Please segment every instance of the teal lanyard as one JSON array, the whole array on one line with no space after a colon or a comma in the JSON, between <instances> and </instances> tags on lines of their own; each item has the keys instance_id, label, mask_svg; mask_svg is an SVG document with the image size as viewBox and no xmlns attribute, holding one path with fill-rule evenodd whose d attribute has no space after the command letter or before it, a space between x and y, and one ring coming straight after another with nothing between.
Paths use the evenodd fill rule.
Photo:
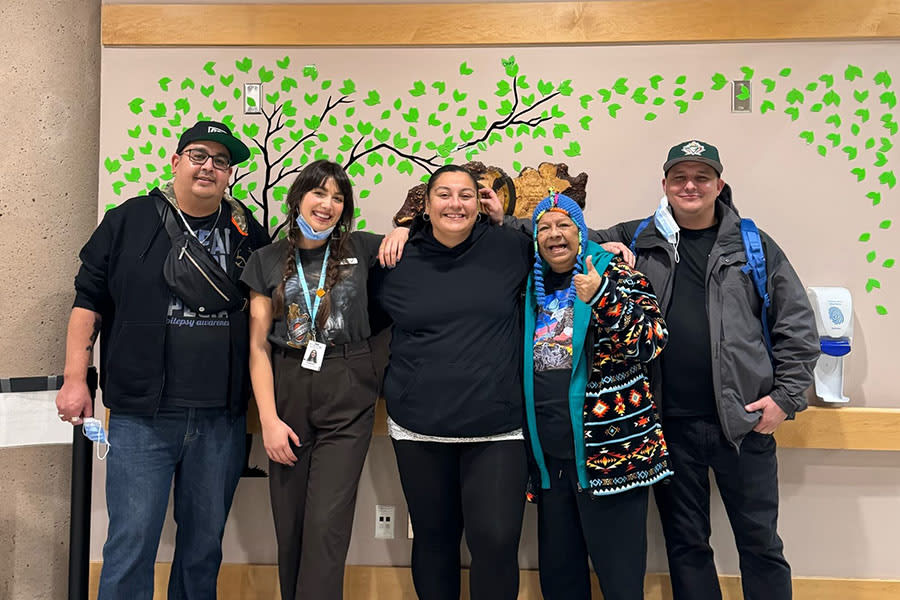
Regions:
<instances>
[{"instance_id":1,"label":"teal lanyard","mask_svg":"<svg viewBox=\"0 0 900 600\"><path fill-rule=\"evenodd\" d=\"M319 295L319 290L323 290L323 288L330 251L330 245L326 243L326 249L324 254L320 276L315 295L315 299L310 310L310 292L301 262L299 251L295 249L295 260L299 280L302 287L307 308L310 314L310 326L315 340L315 329L316 317L323 294Z\"/></svg>"}]
</instances>

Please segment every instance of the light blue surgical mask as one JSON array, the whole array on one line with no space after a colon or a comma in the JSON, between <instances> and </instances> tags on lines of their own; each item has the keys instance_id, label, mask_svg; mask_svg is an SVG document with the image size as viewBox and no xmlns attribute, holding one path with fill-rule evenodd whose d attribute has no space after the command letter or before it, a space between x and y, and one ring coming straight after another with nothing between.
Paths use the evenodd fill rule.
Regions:
<instances>
[{"instance_id":1,"label":"light blue surgical mask","mask_svg":"<svg viewBox=\"0 0 900 600\"><path fill-rule=\"evenodd\" d=\"M97 449L97 455L99 460L104 460L108 454L111 446L102 423L99 419L93 418L85 418L83 421L83 435L90 440L98 444ZM105 445L105 452L101 455L101 445Z\"/></svg>"},{"instance_id":2,"label":"light blue surgical mask","mask_svg":"<svg viewBox=\"0 0 900 600\"><path fill-rule=\"evenodd\" d=\"M300 229L303 236L308 239L321 241L327 239L331 234L335 227L333 226L317 233L303 217L302 214L298 214L296 221L297 224Z\"/></svg>"},{"instance_id":3,"label":"light blue surgical mask","mask_svg":"<svg viewBox=\"0 0 900 600\"><path fill-rule=\"evenodd\" d=\"M660 200L659 205L654 214L654 222L657 229L675 249L675 261L679 262L678 246L680 235L680 228L671 213L667 198L668 197L664 196Z\"/></svg>"}]
</instances>

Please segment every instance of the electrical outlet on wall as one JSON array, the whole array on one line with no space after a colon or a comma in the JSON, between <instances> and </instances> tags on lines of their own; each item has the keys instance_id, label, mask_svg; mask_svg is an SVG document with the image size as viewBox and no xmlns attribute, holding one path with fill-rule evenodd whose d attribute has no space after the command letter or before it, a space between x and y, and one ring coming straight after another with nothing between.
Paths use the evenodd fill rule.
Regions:
<instances>
[{"instance_id":1,"label":"electrical outlet on wall","mask_svg":"<svg viewBox=\"0 0 900 600\"><path fill-rule=\"evenodd\" d=\"M375 505L375 533L374 537L377 539L394 539L395 506L391 505Z\"/></svg>"},{"instance_id":2,"label":"electrical outlet on wall","mask_svg":"<svg viewBox=\"0 0 900 600\"><path fill-rule=\"evenodd\" d=\"M751 84L750 80L734 80L732 83L732 105L731 110L735 113L750 113L752 108L751 88Z\"/></svg>"}]
</instances>

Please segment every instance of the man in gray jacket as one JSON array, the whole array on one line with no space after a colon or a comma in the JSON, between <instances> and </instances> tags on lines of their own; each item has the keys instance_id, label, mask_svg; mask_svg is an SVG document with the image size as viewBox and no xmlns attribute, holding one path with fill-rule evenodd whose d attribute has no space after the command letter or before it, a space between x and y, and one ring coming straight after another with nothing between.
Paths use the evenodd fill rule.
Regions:
<instances>
[{"instance_id":1,"label":"man in gray jacket","mask_svg":"<svg viewBox=\"0 0 900 600\"><path fill-rule=\"evenodd\" d=\"M652 379L675 476L655 490L664 531L675 600L722 599L710 543L709 468L713 472L732 526L740 558L743 591L745 600L782 600L791 598L791 574L777 530L778 498L776 443L772 435L781 422L806 408L805 390L811 385L819 348L813 314L803 286L783 252L767 234L760 232L766 258L767 288L771 301L766 317L771 334L771 355L762 329L762 301L749 274L742 270L747 261L741 230L741 219L732 203L730 187L721 179L722 167L716 147L694 139L672 147L663 168L665 197L651 220L622 223L600 233L602 240L631 244L636 254L636 268L648 276L659 299L669 330L669 345L656 365Z\"/></svg>"}]
</instances>

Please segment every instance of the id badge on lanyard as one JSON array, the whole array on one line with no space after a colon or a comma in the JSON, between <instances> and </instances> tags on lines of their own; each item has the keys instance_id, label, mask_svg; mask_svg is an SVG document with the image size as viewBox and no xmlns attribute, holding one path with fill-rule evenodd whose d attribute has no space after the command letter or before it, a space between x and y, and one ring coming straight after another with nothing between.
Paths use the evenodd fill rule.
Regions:
<instances>
[{"instance_id":1,"label":"id badge on lanyard","mask_svg":"<svg viewBox=\"0 0 900 600\"><path fill-rule=\"evenodd\" d=\"M325 344L314 340L311 340L307 345L301 365L304 368L315 371L320 371L323 361L326 347Z\"/></svg>"},{"instance_id":2,"label":"id badge on lanyard","mask_svg":"<svg viewBox=\"0 0 900 600\"><path fill-rule=\"evenodd\" d=\"M295 256L298 278L302 287L305 301L309 310L310 322L310 340L307 344L301 366L309 370L320 371L324 358L326 347L324 343L315 340L315 331L316 317L324 291L323 287L330 250L330 246L326 245L318 284L315 295L315 299L310 307L310 293L299 255L299 252L295 251Z\"/></svg>"}]
</instances>

